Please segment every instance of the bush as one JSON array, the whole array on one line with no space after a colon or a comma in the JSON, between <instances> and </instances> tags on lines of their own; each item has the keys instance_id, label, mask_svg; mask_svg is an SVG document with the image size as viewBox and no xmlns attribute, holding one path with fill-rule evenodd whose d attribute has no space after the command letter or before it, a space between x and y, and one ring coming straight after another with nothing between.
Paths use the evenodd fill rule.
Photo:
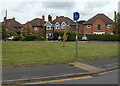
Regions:
<instances>
[{"instance_id":1,"label":"bush","mask_svg":"<svg viewBox=\"0 0 120 86\"><path fill-rule=\"evenodd\" d=\"M34 36L32 35L26 35L24 36L26 41L33 41L34 40Z\"/></svg>"},{"instance_id":2,"label":"bush","mask_svg":"<svg viewBox=\"0 0 120 86\"><path fill-rule=\"evenodd\" d=\"M70 31L66 34L68 34L68 41L75 41L76 39L76 32L74 31ZM79 32L78 33L78 40L82 40L81 39L82 34Z\"/></svg>"},{"instance_id":3,"label":"bush","mask_svg":"<svg viewBox=\"0 0 120 86\"><path fill-rule=\"evenodd\" d=\"M16 41L18 41L22 39L22 36L20 35L16 35L18 36L15 36L13 40Z\"/></svg>"},{"instance_id":4,"label":"bush","mask_svg":"<svg viewBox=\"0 0 120 86\"><path fill-rule=\"evenodd\" d=\"M25 35L25 40L28 41L34 41L37 40L35 41L43 40L46 38L40 34L33 34L31 35Z\"/></svg>"},{"instance_id":5,"label":"bush","mask_svg":"<svg viewBox=\"0 0 120 86\"><path fill-rule=\"evenodd\" d=\"M119 35L120 37L120 35L116 34L113 35L107 34L103 35L88 35L88 39L91 41L120 41Z\"/></svg>"}]
</instances>

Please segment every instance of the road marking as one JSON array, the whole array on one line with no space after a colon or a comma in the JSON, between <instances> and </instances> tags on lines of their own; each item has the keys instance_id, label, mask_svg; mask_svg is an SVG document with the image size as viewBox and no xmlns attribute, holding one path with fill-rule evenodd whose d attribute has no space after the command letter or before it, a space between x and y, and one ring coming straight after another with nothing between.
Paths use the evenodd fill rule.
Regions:
<instances>
[{"instance_id":1,"label":"road marking","mask_svg":"<svg viewBox=\"0 0 120 86\"><path fill-rule=\"evenodd\" d=\"M28 85L35 84L42 84L55 82L59 82L72 80L83 79L93 78L91 77L93 76L86 76L84 77L72 78L65 79L57 80L45 81L40 82L28 83L23 83L23 85L27 85L30 84Z\"/></svg>"}]
</instances>

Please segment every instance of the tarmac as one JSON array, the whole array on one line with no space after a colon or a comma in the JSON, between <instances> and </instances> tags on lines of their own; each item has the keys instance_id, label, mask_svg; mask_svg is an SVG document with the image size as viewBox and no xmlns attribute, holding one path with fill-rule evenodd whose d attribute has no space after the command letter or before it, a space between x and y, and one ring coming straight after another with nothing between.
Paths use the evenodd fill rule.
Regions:
<instances>
[{"instance_id":1,"label":"tarmac","mask_svg":"<svg viewBox=\"0 0 120 86\"><path fill-rule=\"evenodd\" d=\"M87 75L94 74L94 75L99 73L100 72L104 72L104 71L117 69L119 68L118 63L118 59L119 61L118 57L114 58L110 58L98 60L91 61L87 61L80 63L82 62L69 63L75 66L71 66L68 64L62 64L52 65L38 66L40 65L36 66L20 67L6 67L2 68L2 80L3 84L7 84L11 82L13 83L13 82L17 83L16 82L20 84L20 83L27 82L32 82L38 80L42 80L42 81L51 79L66 78L72 77L81 76Z\"/></svg>"}]
</instances>

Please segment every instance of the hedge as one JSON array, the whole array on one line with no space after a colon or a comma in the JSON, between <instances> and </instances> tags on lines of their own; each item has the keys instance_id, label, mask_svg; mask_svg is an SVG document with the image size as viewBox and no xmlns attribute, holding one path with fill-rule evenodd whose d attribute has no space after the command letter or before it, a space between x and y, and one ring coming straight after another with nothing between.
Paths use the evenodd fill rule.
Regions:
<instances>
[{"instance_id":1,"label":"hedge","mask_svg":"<svg viewBox=\"0 0 120 86\"><path fill-rule=\"evenodd\" d=\"M120 35L118 34L109 35L111 34L106 34L104 35L87 35L88 39L88 40L93 41L120 41Z\"/></svg>"},{"instance_id":2,"label":"hedge","mask_svg":"<svg viewBox=\"0 0 120 86\"><path fill-rule=\"evenodd\" d=\"M66 34L68 34L68 41L75 41L76 39L76 31L70 31ZM78 40L82 40L81 39L82 34L79 32L78 33Z\"/></svg>"},{"instance_id":3,"label":"hedge","mask_svg":"<svg viewBox=\"0 0 120 86\"><path fill-rule=\"evenodd\" d=\"M46 38L39 34L33 34L31 35L26 35L24 36L26 41L31 41L40 40L44 40Z\"/></svg>"}]
</instances>

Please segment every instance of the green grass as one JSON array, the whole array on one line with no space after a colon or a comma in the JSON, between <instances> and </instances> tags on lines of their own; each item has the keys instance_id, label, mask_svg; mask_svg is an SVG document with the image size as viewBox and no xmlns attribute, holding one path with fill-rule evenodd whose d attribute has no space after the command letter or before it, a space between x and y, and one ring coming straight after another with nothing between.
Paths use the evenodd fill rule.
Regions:
<instances>
[{"instance_id":1,"label":"green grass","mask_svg":"<svg viewBox=\"0 0 120 86\"><path fill-rule=\"evenodd\" d=\"M71 42L72 43L64 42L66 43L60 42L2 42L2 55L3 53L2 61L2 65L5 66L13 66L30 65L39 65L54 64L67 63L76 61L75 52L75 43ZM79 43L78 52L78 56L77 61L83 61L88 60L101 59L106 58L117 57L118 55L118 43ZM63 45L64 43L64 47Z\"/></svg>"}]
</instances>

